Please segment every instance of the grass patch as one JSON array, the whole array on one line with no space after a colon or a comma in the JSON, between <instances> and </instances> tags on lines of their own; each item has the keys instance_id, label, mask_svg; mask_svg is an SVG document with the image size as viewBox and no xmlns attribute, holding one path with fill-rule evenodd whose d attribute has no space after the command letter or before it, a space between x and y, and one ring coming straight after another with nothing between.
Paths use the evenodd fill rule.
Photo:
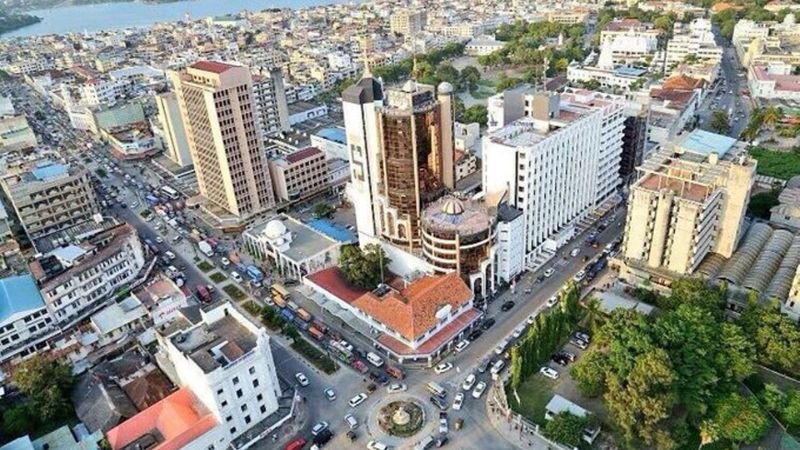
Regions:
<instances>
[{"instance_id":1,"label":"grass patch","mask_svg":"<svg viewBox=\"0 0 800 450\"><path fill-rule=\"evenodd\" d=\"M492 88L496 87L495 86L495 82L491 80L487 79L481 79L476 82L480 86Z\"/></svg>"},{"instance_id":2,"label":"grass patch","mask_svg":"<svg viewBox=\"0 0 800 450\"><path fill-rule=\"evenodd\" d=\"M220 283L226 280L227 278L223 273L219 272L214 272L216 273L212 273L209 277L212 281L216 283Z\"/></svg>"},{"instance_id":3,"label":"grass patch","mask_svg":"<svg viewBox=\"0 0 800 450\"><path fill-rule=\"evenodd\" d=\"M261 312L262 308L252 300L246 302L242 305L244 309L252 315L257 316L259 316Z\"/></svg>"},{"instance_id":4,"label":"grass patch","mask_svg":"<svg viewBox=\"0 0 800 450\"><path fill-rule=\"evenodd\" d=\"M554 395L553 388L556 383L538 374L530 377L521 384L517 390L521 403L518 403L510 384L506 386L506 393L510 407L514 410L533 422L542 425L545 423L545 407Z\"/></svg>"},{"instance_id":5,"label":"grass patch","mask_svg":"<svg viewBox=\"0 0 800 450\"><path fill-rule=\"evenodd\" d=\"M222 288L223 291L236 301L239 301L244 299L248 296L236 286L232 284L228 284Z\"/></svg>"},{"instance_id":6,"label":"grass patch","mask_svg":"<svg viewBox=\"0 0 800 450\"><path fill-rule=\"evenodd\" d=\"M337 364L329 356L325 354L302 337L299 337L292 342L291 347L315 366L327 374L333 374L338 368Z\"/></svg>"},{"instance_id":7,"label":"grass patch","mask_svg":"<svg viewBox=\"0 0 800 450\"><path fill-rule=\"evenodd\" d=\"M763 175L786 180L790 179L793 176L800 174L800 152L790 151L785 152L781 151L770 150L762 147L757 147L750 149L750 153L758 162L757 169L757 173Z\"/></svg>"},{"instance_id":8,"label":"grass patch","mask_svg":"<svg viewBox=\"0 0 800 450\"><path fill-rule=\"evenodd\" d=\"M197 264L197 268L203 272L205 273L209 272L214 269L213 265L211 264L207 261L204 260Z\"/></svg>"}]
</instances>

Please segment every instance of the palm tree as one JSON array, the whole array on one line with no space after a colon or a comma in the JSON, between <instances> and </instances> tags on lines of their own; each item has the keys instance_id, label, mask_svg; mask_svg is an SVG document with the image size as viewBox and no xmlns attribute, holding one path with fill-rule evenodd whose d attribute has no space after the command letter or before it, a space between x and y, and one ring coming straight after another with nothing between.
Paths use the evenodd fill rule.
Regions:
<instances>
[{"instance_id":1,"label":"palm tree","mask_svg":"<svg viewBox=\"0 0 800 450\"><path fill-rule=\"evenodd\" d=\"M599 327L603 321L603 314L600 308L600 301L596 297L592 297L585 303L586 313L585 319L587 327L592 331L593 335Z\"/></svg>"},{"instance_id":2,"label":"palm tree","mask_svg":"<svg viewBox=\"0 0 800 450\"><path fill-rule=\"evenodd\" d=\"M781 108L774 106L770 106L764 111L763 116L763 123L769 127L774 130L776 125L783 117L783 112Z\"/></svg>"}]
</instances>

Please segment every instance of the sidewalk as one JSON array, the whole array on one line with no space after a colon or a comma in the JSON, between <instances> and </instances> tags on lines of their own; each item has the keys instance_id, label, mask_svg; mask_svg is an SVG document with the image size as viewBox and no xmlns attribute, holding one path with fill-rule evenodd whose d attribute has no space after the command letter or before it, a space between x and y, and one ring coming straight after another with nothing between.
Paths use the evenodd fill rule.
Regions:
<instances>
[{"instance_id":1,"label":"sidewalk","mask_svg":"<svg viewBox=\"0 0 800 450\"><path fill-rule=\"evenodd\" d=\"M550 442L532 430L526 425L519 422L512 416L506 416L503 409L498 406L498 402L495 400L494 385L489 392L489 396L486 402L486 414L492 427L510 444L519 449L546 450L563 450L565 448L555 443Z\"/></svg>"}]
</instances>

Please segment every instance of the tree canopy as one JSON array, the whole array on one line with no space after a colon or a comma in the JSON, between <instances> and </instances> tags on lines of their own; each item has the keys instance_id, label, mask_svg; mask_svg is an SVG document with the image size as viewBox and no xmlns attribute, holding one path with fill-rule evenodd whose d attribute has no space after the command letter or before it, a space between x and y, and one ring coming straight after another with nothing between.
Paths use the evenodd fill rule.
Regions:
<instances>
[{"instance_id":1,"label":"tree canopy","mask_svg":"<svg viewBox=\"0 0 800 450\"><path fill-rule=\"evenodd\" d=\"M339 258L339 266L348 281L363 289L372 290L376 288L379 284L385 281L385 277L388 273L388 267L390 260L380 246L376 244L367 244L363 250L358 246L354 245L342 247Z\"/></svg>"}]
</instances>

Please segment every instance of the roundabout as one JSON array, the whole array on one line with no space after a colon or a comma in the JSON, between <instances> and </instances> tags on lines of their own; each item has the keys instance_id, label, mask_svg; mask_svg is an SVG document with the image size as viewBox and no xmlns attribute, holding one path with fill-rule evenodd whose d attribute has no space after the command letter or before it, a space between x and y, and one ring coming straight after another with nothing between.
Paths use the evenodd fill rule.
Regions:
<instances>
[{"instance_id":1,"label":"roundabout","mask_svg":"<svg viewBox=\"0 0 800 450\"><path fill-rule=\"evenodd\" d=\"M422 429L425 421L425 412L422 406L412 399L404 399L391 401L380 408L378 415L378 425L383 432L391 436L402 438L411 437Z\"/></svg>"}]
</instances>

